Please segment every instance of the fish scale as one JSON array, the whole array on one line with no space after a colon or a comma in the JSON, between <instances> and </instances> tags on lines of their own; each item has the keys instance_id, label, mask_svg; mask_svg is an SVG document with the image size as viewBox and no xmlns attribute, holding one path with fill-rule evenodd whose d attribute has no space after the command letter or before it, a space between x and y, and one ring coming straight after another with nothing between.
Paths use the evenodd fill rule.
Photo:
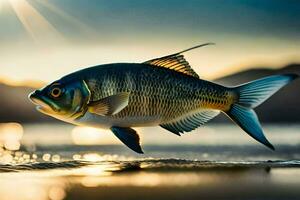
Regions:
<instances>
[{"instance_id":1,"label":"fish scale","mask_svg":"<svg viewBox=\"0 0 300 200\"><path fill-rule=\"evenodd\" d=\"M92 101L96 101L105 97L122 92L130 92L129 103L127 107L115 115L111 116L113 118L136 117L142 116L147 117L158 116L164 122L190 112L201 109L210 109L225 108L229 106L230 92L233 93L224 87L196 78L181 74L177 72L160 68L155 68L149 65L119 63L112 66L103 66L101 70L94 71L90 71L88 76L87 83L91 88L92 96ZM94 80L99 80L96 84L89 81L89 79Z\"/></svg>"}]
</instances>

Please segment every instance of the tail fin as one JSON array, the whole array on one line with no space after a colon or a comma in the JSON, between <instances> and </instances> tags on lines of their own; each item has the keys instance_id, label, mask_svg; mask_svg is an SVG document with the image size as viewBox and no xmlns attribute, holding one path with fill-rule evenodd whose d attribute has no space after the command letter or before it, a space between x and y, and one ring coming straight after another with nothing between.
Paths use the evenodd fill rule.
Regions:
<instances>
[{"instance_id":1,"label":"tail fin","mask_svg":"<svg viewBox=\"0 0 300 200\"><path fill-rule=\"evenodd\" d=\"M268 141L263 132L257 116L253 109L262 103L271 96L284 86L300 76L294 74L288 74L284 75L277 75L271 76L250 82L233 88L233 90L237 93L238 97L238 101L231 106L230 110L225 113L247 133L256 140L261 143L273 150L275 150L274 146Z\"/></svg>"}]
</instances>

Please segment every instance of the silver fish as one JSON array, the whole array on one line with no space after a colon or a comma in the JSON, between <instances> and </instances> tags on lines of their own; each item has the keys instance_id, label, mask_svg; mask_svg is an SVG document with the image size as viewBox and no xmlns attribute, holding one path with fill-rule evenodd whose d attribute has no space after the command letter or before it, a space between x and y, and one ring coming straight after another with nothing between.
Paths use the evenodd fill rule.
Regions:
<instances>
[{"instance_id":1,"label":"silver fish","mask_svg":"<svg viewBox=\"0 0 300 200\"><path fill-rule=\"evenodd\" d=\"M118 63L95 66L69 74L39 90L35 91L29 95L30 100L37 105L37 110L45 114L72 124L89 126L109 129L128 147L138 153L143 153L140 143L139 134L130 127L149 126L159 126L177 135L192 131L223 112L241 127L247 133L256 140L274 150L273 146L264 135L259 120L253 109L259 105L284 86L299 76L295 74L290 74L270 76L234 87L226 87L201 79L185 59L183 53L212 43L206 43L174 54L150 60L143 63Z\"/></svg>"}]
</instances>

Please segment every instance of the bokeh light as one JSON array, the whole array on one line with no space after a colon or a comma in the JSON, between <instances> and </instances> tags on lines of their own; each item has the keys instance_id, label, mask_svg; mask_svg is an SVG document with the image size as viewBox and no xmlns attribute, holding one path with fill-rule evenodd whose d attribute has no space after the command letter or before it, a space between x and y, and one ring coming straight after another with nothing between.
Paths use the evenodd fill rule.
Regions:
<instances>
[{"instance_id":1,"label":"bokeh light","mask_svg":"<svg viewBox=\"0 0 300 200\"><path fill-rule=\"evenodd\" d=\"M73 143L79 145L86 145L105 144L112 144L116 143L117 140L113 137L113 135L110 130L100 129L89 127L84 127L76 126L78 127L74 127L71 134Z\"/></svg>"},{"instance_id":2,"label":"bokeh light","mask_svg":"<svg viewBox=\"0 0 300 200\"><path fill-rule=\"evenodd\" d=\"M0 143L5 149L10 150L19 150L20 146L21 146L20 142L22 138L24 130L23 129L22 125L18 123L2 123L4 124L0 124Z\"/></svg>"}]
</instances>

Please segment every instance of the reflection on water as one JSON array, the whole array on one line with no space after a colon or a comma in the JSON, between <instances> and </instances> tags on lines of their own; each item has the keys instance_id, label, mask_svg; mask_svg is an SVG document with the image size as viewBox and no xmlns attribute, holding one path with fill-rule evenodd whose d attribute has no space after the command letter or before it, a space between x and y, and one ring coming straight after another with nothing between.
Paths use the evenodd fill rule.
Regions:
<instances>
[{"instance_id":1,"label":"reflection on water","mask_svg":"<svg viewBox=\"0 0 300 200\"><path fill-rule=\"evenodd\" d=\"M299 178L300 172L299 168L300 166L300 161L248 162L224 162L202 161L194 161L171 159L160 160L158 159L147 159L131 161L106 161L101 161L94 162L84 161L67 161L55 163L51 162L25 164L21 165L1 165L0 182L0 196L5 197L0 199L43 199L63 199L79 191L85 194L85 188L97 188L97 190L103 188L125 188L132 189L133 186L135 192L139 191L139 188L150 188L154 191L164 188L173 188L175 193L195 187L199 188L195 191L214 188L226 188L226 194L230 194L230 191L235 193L238 186L250 186L250 189L254 187L274 187L280 188L286 186L296 192L300 182ZM110 194L116 198L122 198L122 193L114 193ZM10 189L15 187L21 188L16 192ZM152 199L148 196L143 199ZM296 193L291 193L291 197ZM98 194L101 196L102 192Z\"/></svg>"},{"instance_id":2,"label":"reflection on water","mask_svg":"<svg viewBox=\"0 0 300 200\"><path fill-rule=\"evenodd\" d=\"M277 127L273 126L267 126L266 131L277 148L275 152L269 150L253 141L234 126L210 126L190 134L186 134L182 137L177 137L154 128L142 130L145 155L138 155L128 149L121 144L107 131L83 127L44 125L21 125L16 123L0 124L0 199L22 199L39 200L48 199L52 200L73 199L99 199L99 197L111 199L118 199L133 195L144 199L159 198L187 199L200 198L208 199L220 195L231 198L239 191L245 195L243 199L251 198L251 194L247 191L258 191L264 188L260 193L267 199L276 199L276 195L285 194L291 199L299 197L298 187L300 183L300 138L298 125ZM151 188L151 193L147 192L144 188ZM226 193L217 193L213 191L226 191ZM17 193L13 188L18 188ZM168 188L173 189L168 192Z\"/></svg>"},{"instance_id":3,"label":"reflection on water","mask_svg":"<svg viewBox=\"0 0 300 200\"><path fill-rule=\"evenodd\" d=\"M49 200L47 199L54 200L63 200L66 196L66 190L68 185L65 179L57 177L55 178L39 179L30 174L12 174L12 175L1 178L0 182L1 188L0 186L0 191L1 199L6 200L10 200L14 199L19 200Z\"/></svg>"}]
</instances>

